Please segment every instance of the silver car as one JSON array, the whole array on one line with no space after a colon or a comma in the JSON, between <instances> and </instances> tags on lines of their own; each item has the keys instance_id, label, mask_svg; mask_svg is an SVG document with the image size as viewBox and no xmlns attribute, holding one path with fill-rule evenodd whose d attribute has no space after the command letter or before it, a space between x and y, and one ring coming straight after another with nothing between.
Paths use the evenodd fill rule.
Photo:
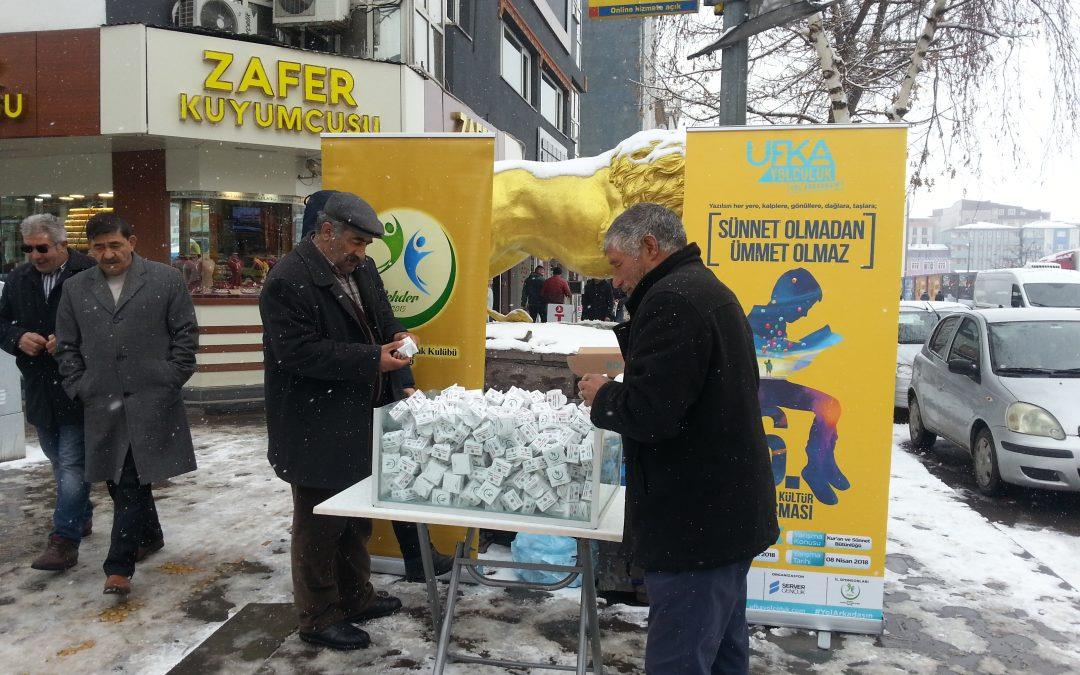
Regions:
<instances>
[{"instance_id":1,"label":"silver car","mask_svg":"<svg viewBox=\"0 0 1080 675\"><path fill-rule=\"evenodd\" d=\"M913 360L931 334L940 319L949 314L966 309L966 306L955 302L937 301L900 301L894 407L907 410Z\"/></svg>"},{"instance_id":2,"label":"silver car","mask_svg":"<svg viewBox=\"0 0 1080 675\"><path fill-rule=\"evenodd\" d=\"M976 482L981 492L990 495L1000 492L1003 482L1046 489L1080 491L1080 309L1025 308L1021 309L984 309L957 313L942 319L914 361L912 384L908 394L910 439L917 448L930 448L939 435L971 451Z\"/></svg>"}]
</instances>

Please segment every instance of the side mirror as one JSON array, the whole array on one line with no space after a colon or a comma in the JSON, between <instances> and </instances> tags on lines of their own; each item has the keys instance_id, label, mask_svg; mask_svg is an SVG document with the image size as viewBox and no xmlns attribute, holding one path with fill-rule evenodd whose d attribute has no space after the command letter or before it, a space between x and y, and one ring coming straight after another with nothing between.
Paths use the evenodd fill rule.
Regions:
<instances>
[{"instance_id":1,"label":"side mirror","mask_svg":"<svg viewBox=\"0 0 1080 675\"><path fill-rule=\"evenodd\" d=\"M977 364L966 359L958 358L948 360L948 370L953 373L959 374L975 378L979 376L979 368Z\"/></svg>"}]
</instances>

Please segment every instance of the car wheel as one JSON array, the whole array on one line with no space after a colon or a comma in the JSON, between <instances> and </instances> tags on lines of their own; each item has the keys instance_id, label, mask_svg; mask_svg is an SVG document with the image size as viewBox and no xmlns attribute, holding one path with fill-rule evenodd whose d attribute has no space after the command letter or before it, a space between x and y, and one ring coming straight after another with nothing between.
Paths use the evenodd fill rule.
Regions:
<instances>
[{"instance_id":1,"label":"car wheel","mask_svg":"<svg viewBox=\"0 0 1080 675\"><path fill-rule=\"evenodd\" d=\"M920 405L914 394L909 401L908 416L909 435L912 445L916 448L922 450L928 450L933 446L936 440L936 435L926 429L922 421Z\"/></svg>"},{"instance_id":2,"label":"car wheel","mask_svg":"<svg viewBox=\"0 0 1080 675\"><path fill-rule=\"evenodd\" d=\"M995 496L1001 493L1003 486L998 467L995 444L989 429L983 428L976 435L972 450L973 466L976 483L979 490L982 494L989 496Z\"/></svg>"}]
</instances>

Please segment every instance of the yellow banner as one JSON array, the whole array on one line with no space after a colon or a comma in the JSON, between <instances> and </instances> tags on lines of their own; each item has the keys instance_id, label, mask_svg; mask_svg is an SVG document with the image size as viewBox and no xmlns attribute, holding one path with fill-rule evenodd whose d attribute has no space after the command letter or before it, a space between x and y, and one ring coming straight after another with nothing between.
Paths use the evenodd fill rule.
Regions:
<instances>
[{"instance_id":1,"label":"yellow banner","mask_svg":"<svg viewBox=\"0 0 1080 675\"><path fill-rule=\"evenodd\" d=\"M370 203L382 219L387 233L367 250L378 266L396 317L422 341L412 370L421 389L444 388L456 383L472 389L484 387L486 301L495 138L491 135L457 134L424 136L385 134L324 137L322 146L325 188L351 191Z\"/></svg>"},{"instance_id":2,"label":"yellow banner","mask_svg":"<svg viewBox=\"0 0 1080 675\"><path fill-rule=\"evenodd\" d=\"M782 531L779 541L757 558L748 578L748 609L766 622L851 631L880 632L885 561L897 321L904 219L906 127L861 124L857 127L813 126L693 130L688 134L684 217L690 239L699 243L705 263L738 295L754 332L761 380L760 397L777 490L777 512Z\"/></svg>"},{"instance_id":3,"label":"yellow banner","mask_svg":"<svg viewBox=\"0 0 1080 675\"><path fill-rule=\"evenodd\" d=\"M490 134L452 134L425 136L386 134L323 136L322 149L325 188L353 192L370 203L384 224L387 234L367 249L378 267L396 317L420 338L420 352L415 358L413 373L419 389L441 389L456 383L473 390L484 386L488 261L490 246L494 136ZM374 555L401 557L390 523L379 520L368 550ZM431 527L432 540L442 553L450 553L465 534L460 528Z\"/></svg>"}]
</instances>

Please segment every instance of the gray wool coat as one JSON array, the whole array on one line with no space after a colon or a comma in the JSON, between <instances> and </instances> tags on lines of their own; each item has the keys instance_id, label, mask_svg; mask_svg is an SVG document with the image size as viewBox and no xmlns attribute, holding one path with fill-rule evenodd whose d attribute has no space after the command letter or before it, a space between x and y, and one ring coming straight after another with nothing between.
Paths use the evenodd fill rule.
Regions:
<instances>
[{"instance_id":1,"label":"gray wool coat","mask_svg":"<svg viewBox=\"0 0 1080 675\"><path fill-rule=\"evenodd\" d=\"M178 270L134 255L119 301L115 302L100 267L71 278L65 283L56 321L57 358L67 394L84 405L85 478L89 483L106 480L118 481L129 446L142 484L147 484L192 471L197 466L182 397L182 387L195 371L198 331L193 302Z\"/></svg>"}]
</instances>

